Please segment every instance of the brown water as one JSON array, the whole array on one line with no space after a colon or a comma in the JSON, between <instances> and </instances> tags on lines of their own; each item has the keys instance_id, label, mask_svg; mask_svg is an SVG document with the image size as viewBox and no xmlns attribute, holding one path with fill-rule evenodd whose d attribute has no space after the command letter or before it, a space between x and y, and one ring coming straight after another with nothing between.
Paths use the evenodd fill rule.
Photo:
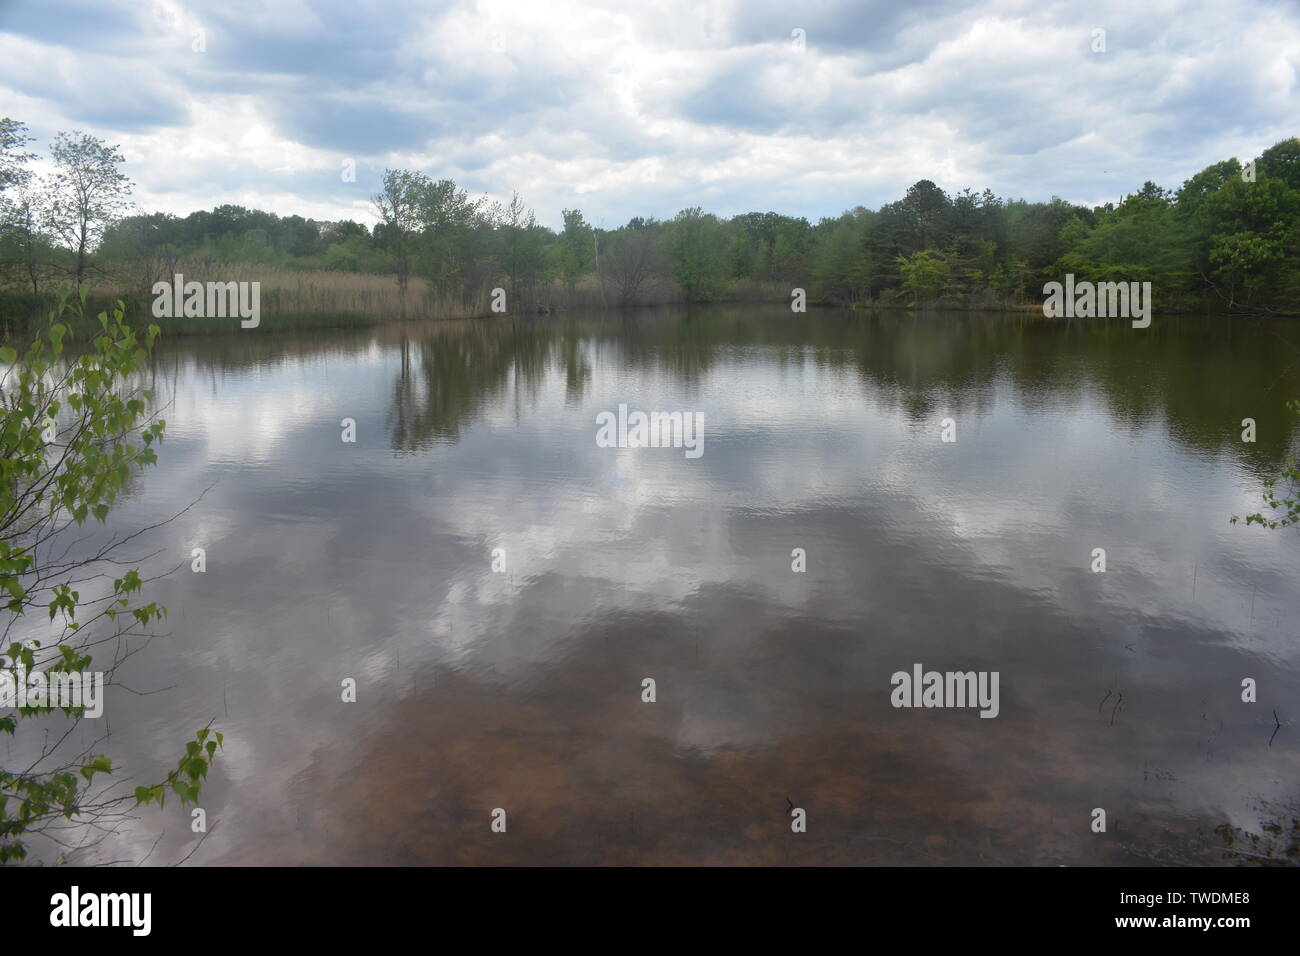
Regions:
<instances>
[{"instance_id":1,"label":"brown water","mask_svg":"<svg viewBox=\"0 0 1300 956\"><path fill-rule=\"evenodd\" d=\"M169 631L118 675L148 697L116 692L104 718L122 777L153 778L176 761L183 739L211 718L227 739L202 802L212 828L191 863L818 863L995 864L1240 863L1287 856L1266 826L1299 815L1300 533L1230 525L1229 516L1258 509L1260 483L1295 443L1285 399L1300 395L1300 326L1222 318L1159 318L1145 331L1117 321L1052 322L1028 315L792 315L783 309L720 308L526 321L503 320L290 336L249 332L166 345L155 383L174 400L160 461L112 517L125 530L202 501L154 537L172 565L204 546L207 573L183 569L151 587L171 611ZM1000 715L982 720L974 709L894 709L890 676L919 662L927 669L999 672ZM630 408L704 413L704 451L597 447L597 413ZM79 859L172 862L195 848L188 811L169 801ZM1239 440L1246 416L1259 421L1258 443ZM791 832L791 806L807 811L807 833ZM1244 677L1258 682L1259 703L1240 701ZM342 418L356 419L357 443L340 441ZM1095 807L1107 810L1107 833L1090 832ZM507 811L507 833L490 831L493 808ZM806 550L807 573L791 572L793 548ZM357 702L340 700L343 679L357 680ZM1107 572L1090 571L1096 547L1107 549ZM940 441L943 418L956 421L956 442ZM645 677L656 680L656 702L641 701ZM493 571L493 548L505 549L506 571Z\"/></svg>"}]
</instances>

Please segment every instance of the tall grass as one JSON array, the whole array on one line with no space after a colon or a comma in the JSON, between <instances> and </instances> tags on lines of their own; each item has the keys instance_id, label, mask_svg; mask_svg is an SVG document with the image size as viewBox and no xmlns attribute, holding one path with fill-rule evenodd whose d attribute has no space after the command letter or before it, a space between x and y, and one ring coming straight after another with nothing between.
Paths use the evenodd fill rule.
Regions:
<instances>
[{"instance_id":1,"label":"tall grass","mask_svg":"<svg viewBox=\"0 0 1300 956\"><path fill-rule=\"evenodd\" d=\"M236 318L152 317L152 282L181 274L186 282L260 282L260 329L361 327L396 321L464 319L493 316L491 291L486 289L468 296L442 294L423 278L411 277L404 296L394 275L351 272L311 271L249 263L223 263L210 259L195 258L169 263L130 263L94 278L85 316L76 331L94 332L94 316L121 298L136 323L156 322L169 334L219 334L239 328ZM572 286L556 280L530 292L528 309L531 313L597 310L618 307L618 291L590 274ZM0 293L0 323L6 335L25 334L54 306L55 294ZM791 290L783 284L741 280L732 284L726 299L744 302L789 302ZM636 294L637 306L664 306L685 301L680 285L664 277L647 281Z\"/></svg>"}]
</instances>

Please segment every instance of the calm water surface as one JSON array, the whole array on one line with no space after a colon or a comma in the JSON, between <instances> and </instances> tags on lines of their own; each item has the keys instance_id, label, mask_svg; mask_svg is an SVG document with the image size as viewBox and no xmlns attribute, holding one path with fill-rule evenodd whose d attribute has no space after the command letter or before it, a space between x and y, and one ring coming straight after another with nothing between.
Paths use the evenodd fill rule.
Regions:
<instances>
[{"instance_id":1,"label":"calm water surface","mask_svg":"<svg viewBox=\"0 0 1300 956\"><path fill-rule=\"evenodd\" d=\"M113 514L114 528L131 529L200 502L153 537L170 567L204 546L207 573L178 572L151 586L170 610L169 631L118 675L143 696L117 691L104 718L122 777L155 778L175 762L184 738L211 719L227 738L203 800L212 830L191 863L786 863L1029 864L1240 863L1287 854L1267 825L1289 826L1299 800L1300 534L1228 523L1259 506L1260 482L1295 444L1284 401L1300 394L1300 330L1285 323L1159 316L1148 331L1118 321L1052 322L1028 315L793 315L782 309L721 308L278 335L247 332L165 345L154 383L172 401L161 459ZM1001 713L892 708L890 674L913 666L1000 672ZM633 409L704 412L705 451L598 448L595 416L624 402ZM173 862L196 847L188 810L170 802L78 859ZM790 833L790 806L807 809L808 833ZM1258 681L1259 704L1240 702L1242 678ZM1258 443L1239 441L1243 417L1258 419ZM1093 807L1107 809L1108 833L1090 833ZM495 807L508 811L507 835L488 830ZM642 678L656 679L657 703L641 702ZM791 573L793 548L807 551L807 573ZM341 442L341 419L356 420L356 444ZM358 681L357 703L339 700L346 677ZM956 420L957 442L939 441L943 418ZM1107 549L1106 573L1089 570L1096 547ZM494 548L505 549L506 572L492 571Z\"/></svg>"}]
</instances>

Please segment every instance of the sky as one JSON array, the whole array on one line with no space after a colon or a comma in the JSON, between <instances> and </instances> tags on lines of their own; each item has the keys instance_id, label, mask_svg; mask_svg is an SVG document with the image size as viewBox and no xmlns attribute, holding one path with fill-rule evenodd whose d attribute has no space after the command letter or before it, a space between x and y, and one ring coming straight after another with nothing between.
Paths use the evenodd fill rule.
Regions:
<instances>
[{"instance_id":1,"label":"sky","mask_svg":"<svg viewBox=\"0 0 1300 956\"><path fill-rule=\"evenodd\" d=\"M375 220L371 199L385 167L413 168L499 201L518 191L543 224L559 229L563 208L580 208L590 222L612 228L637 215L666 218L691 205L726 216L769 210L816 219L896 200L915 180L931 179L949 192L987 187L1004 197L1100 204L1134 191L1147 179L1172 188L1211 163L1233 156L1244 161L1300 129L1300 0L982 0L786 0L625 0L611 3L558 0L422 3L381 0L225 0L191 3L168 0L0 0L0 115L27 122L40 154L59 130L82 130L121 146L138 211L180 214L228 203L320 219Z\"/></svg>"}]
</instances>

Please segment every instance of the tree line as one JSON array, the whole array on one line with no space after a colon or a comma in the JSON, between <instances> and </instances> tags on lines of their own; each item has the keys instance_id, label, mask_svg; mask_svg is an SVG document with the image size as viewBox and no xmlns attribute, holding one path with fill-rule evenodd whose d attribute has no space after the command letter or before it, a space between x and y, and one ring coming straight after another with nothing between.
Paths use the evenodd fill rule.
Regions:
<instances>
[{"instance_id":1,"label":"tree line","mask_svg":"<svg viewBox=\"0 0 1300 956\"><path fill-rule=\"evenodd\" d=\"M1090 207L1063 201L1032 202L966 189L952 196L928 179L918 181L899 199L873 210L860 206L816 222L774 212L752 212L726 218L691 207L666 220L638 217L614 229L596 228L576 209L565 209L559 232L542 225L517 192L507 204L475 196L454 182L411 170L388 169L373 200L376 222L324 221L227 205L181 217L162 213L126 215L131 188L119 150L83 133L59 133L50 149L54 174L39 183L29 172L26 127L15 120L0 118L0 287L38 293L68 279L78 286L98 272L126 278L142 288L188 261L393 276L403 310L417 278L423 294L473 310L495 288L505 288L512 311L572 303L630 306L652 301L719 301L738 298L789 299L792 289L803 288L809 301L831 305L995 308L1041 302L1043 284L1068 273L1096 281L1152 281L1158 310L1212 309L1233 312L1300 312L1300 138L1285 139L1246 164L1231 158L1203 169L1175 190L1148 183L1116 203Z\"/></svg>"}]
</instances>

